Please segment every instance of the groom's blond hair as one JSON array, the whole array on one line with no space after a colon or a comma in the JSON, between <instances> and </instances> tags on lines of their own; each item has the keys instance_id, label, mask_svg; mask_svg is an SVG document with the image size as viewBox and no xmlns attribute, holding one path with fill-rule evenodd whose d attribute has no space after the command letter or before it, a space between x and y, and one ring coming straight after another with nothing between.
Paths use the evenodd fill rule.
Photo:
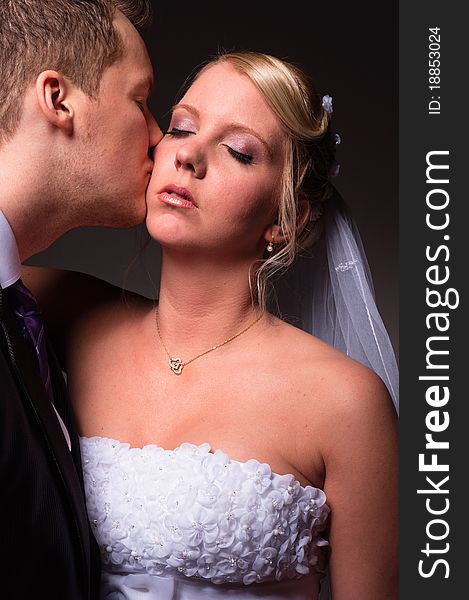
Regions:
<instances>
[{"instance_id":1,"label":"groom's blond hair","mask_svg":"<svg viewBox=\"0 0 469 600\"><path fill-rule=\"evenodd\" d=\"M0 145L14 134L20 120L25 90L43 70L52 69L60 72L91 97L97 96L103 71L123 55L123 42L113 23L115 11L120 10L138 29L148 23L151 16L151 5L149 0L0 0Z\"/></svg>"}]
</instances>

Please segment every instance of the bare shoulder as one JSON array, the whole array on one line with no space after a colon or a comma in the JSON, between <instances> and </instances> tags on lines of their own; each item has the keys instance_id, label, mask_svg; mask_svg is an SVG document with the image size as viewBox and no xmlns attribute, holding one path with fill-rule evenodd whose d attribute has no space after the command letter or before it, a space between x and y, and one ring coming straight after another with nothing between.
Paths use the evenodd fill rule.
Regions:
<instances>
[{"instance_id":1,"label":"bare shoulder","mask_svg":"<svg viewBox=\"0 0 469 600\"><path fill-rule=\"evenodd\" d=\"M386 491L386 498L393 498L397 487L398 459L398 421L395 409L385 384L374 371L317 339L302 332L285 332L297 341L290 357L287 353L287 359L295 362L303 393L297 396L298 402L297 423L301 414L304 424L299 431L308 435L302 435L301 447L305 455L313 456L318 450L323 461L325 474L325 489L332 507L337 507L354 493L366 488L375 499ZM370 477L374 478L374 488L369 482Z\"/></svg>"},{"instance_id":2,"label":"bare shoulder","mask_svg":"<svg viewBox=\"0 0 469 600\"><path fill-rule=\"evenodd\" d=\"M378 433L380 428L388 430L390 425L394 429L397 425L396 413L386 387L381 379L374 371L315 337L283 322L277 322L275 325L277 341L282 349L281 360L285 367L285 372L294 373L296 388L303 390L296 398L297 409L308 418L314 420L315 428L327 431L326 443L337 450L337 440L343 440L345 445L348 438L359 435L368 429Z\"/></svg>"},{"instance_id":3,"label":"bare shoulder","mask_svg":"<svg viewBox=\"0 0 469 600\"><path fill-rule=\"evenodd\" d=\"M329 571L334 598L396 598L399 538L398 508L399 504L399 471L397 415L385 385L373 371L314 337L285 324L275 324L272 338L282 347L278 364L285 363L284 376L290 378L292 394L285 413L289 432L295 432L296 464L312 483L324 490L331 513L326 536L330 546Z\"/></svg>"},{"instance_id":4,"label":"bare shoulder","mask_svg":"<svg viewBox=\"0 0 469 600\"><path fill-rule=\"evenodd\" d=\"M97 306L117 300L122 293L122 289L103 280L85 273L69 270L46 267L22 266L22 279L36 297L47 322L52 328L56 324L67 327L83 314Z\"/></svg>"},{"instance_id":5,"label":"bare shoulder","mask_svg":"<svg viewBox=\"0 0 469 600\"><path fill-rule=\"evenodd\" d=\"M288 413L290 431L296 431L297 464L315 485L315 474L320 466L323 477L320 487L324 490L331 513L327 537L332 550L329 563L330 575L335 598L396 598L399 530L398 516L399 496L398 424L396 412L386 387L380 378L370 369L315 338L284 324L276 328L276 336L282 345L281 360L286 362L285 373L294 373L300 393L296 393ZM367 532L365 543L357 545L357 539L363 539L363 531Z\"/></svg>"},{"instance_id":6,"label":"bare shoulder","mask_svg":"<svg viewBox=\"0 0 469 600\"><path fill-rule=\"evenodd\" d=\"M106 340L111 345L117 336L126 336L142 318L154 306L154 302L134 292L115 288L101 295L100 301L95 302L75 320L70 332L69 345L86 345L89 349L95 344Z\"/></svg>"},{"instance_id":7,"label":"bare shoulder","mask_svg":"<svg viewBox=\"0 0 469 600\"><path fill-rule=\"evenodd\" d=\"M90 343L115 329L116 324L123 324L137 312L150 304L151 301L133 292L129 291L86 273L45 267L22 266L22 279L36 297L41 308L49 337L52 341L63 365L67 362L67 356L71 347L77 347L83 343Z\"/></svg>"}]
</instances>

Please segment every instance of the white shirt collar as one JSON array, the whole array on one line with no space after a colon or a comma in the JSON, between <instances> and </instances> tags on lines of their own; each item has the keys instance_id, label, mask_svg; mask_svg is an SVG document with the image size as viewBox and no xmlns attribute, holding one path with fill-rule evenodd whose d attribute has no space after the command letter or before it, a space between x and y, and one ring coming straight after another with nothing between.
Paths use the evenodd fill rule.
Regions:
<instances>
[{"instance_id":1,"label":"white shirt collar","mask_svg":"<svg viewBox=\"0 0 469 600\"><path fill-rule=\"evenodd\" d=\"M0 208L0 287L5 288L17 281L21 275L21 264L16 240L12 228Z\"/></svg>"}]
</instances>

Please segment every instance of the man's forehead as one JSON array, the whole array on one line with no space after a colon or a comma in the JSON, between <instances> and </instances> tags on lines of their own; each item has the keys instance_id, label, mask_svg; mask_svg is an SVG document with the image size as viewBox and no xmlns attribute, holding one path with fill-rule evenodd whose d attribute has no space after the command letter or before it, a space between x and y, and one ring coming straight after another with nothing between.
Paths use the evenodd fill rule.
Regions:
<instances>
[{"instance_id":1,"label":"man's forehead","mask_svg":"<svg viewBox=\"0 0 469 600\"><path fill-rule=\"evenodd\" d=\"M126 16L117 9L113 22L115 28L118 32L123 42L125 55L130 55L134 60L143 61L145 60L149 62L148 52L144 41L140 34L134 26Z\"/></svg>"},{"instance_id":2,"label":"man's forehead","mask_svg":"<svg viewBox=\"0 0 469 600\"><path fill-rule=\"evenodd\" d=\"M127 79L132 86L149 92L153 86L153 70L146 46L144 41L136 29L125 16L117 10L118 17L115 19L114 24L122 39L123 43L123 55L119 61L120 69L125 71Z\"/></svg>"}]
</instances>

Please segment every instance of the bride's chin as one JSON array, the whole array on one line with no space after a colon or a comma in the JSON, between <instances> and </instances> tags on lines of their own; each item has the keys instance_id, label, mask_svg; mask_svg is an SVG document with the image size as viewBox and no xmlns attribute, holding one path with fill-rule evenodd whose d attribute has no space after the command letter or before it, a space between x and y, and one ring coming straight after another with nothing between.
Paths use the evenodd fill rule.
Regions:
<instances>
[{"instance_id":1,"label":"bride's chin","mask_svg":"<svg viewBox=\"0 0 469 600\"><path fill-rule=\"evenodd\" d=\"M185 232L179 227L170 226L166 223L160 221L156 222L147 218L146 223L147 230L151 238L160 245L163 250L177 250L175 251L193 250L194 245L188 238L187 231Z\"/></svg>"},{"instance_id":2,"label":"bride's chin","mask_svg":"<svg viewBox=\"0 0 469 600\"><path fill-rule=\"evenodd\" d=\"M152 238L161 243L165 240L177 239L188 235L183 226L170 216L152 213L148 211L146 218L146 226L148 231Z\"/></svg>"}]
</instances>

